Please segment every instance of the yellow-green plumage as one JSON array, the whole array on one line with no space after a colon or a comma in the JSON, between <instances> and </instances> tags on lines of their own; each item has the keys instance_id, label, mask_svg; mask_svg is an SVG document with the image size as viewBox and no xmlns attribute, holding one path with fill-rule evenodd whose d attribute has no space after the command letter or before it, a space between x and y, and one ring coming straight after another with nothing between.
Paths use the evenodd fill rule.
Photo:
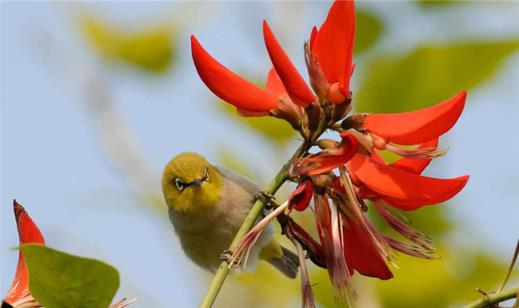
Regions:
<instances>
[{"instance_id":1,"label":"yellow-green plumage","mask_svg":"<svg viewBox=\"0 0 519 308\"><path fill-rule=\"evenodd\" d=\"M176 156L165 167L162 180L162 188L169 211L169 217L180 240L182 248L188 257L201 267L210 271L215 271L221 262L220 254L228 248L251 206L251 202L255 194L259 189L253 182L226 169L212 165L202 156L196 153L186 152ZM273 238L274 228L270 224L263 232L250 254L248 264L253 265L258 258L268 261L285 274L293 278L297 273L297 256L279 245Z\"/></svg>"}]
</instances>

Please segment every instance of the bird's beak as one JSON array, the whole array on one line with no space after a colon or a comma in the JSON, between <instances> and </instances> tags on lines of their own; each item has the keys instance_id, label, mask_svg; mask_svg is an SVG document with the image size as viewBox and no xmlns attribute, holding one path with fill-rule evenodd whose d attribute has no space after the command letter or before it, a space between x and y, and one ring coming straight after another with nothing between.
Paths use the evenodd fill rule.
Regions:
<instances>
[{"instance_id":1,"label":"bird's beak","mask_svg":"<svg viewBox=\"0 0 519 308\"><path fill-rule=\"evenodd\" d=\"M203 181L201 180L197 180L190 182L190 186L191 185L200 187L202 185Z\"/></svg>"}]
</instances>

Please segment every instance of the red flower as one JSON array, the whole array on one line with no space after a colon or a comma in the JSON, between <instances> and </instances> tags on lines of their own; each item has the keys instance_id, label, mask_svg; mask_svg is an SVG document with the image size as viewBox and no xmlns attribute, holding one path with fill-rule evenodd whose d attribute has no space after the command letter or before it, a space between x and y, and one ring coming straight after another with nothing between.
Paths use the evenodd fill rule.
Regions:
<instances>
[{"instance_id":1,"label":"red flower","mask_svg":"<svg viewBox=\"0 0 519 308\"><path fill-rule=\"evenodd\" d=\"M358 142L354 136L350 134L343 134L342 142L336 142L333 146L333 148L329 148L317 154L311 155L294 162L291 169L289 172L292 177L296 177L304 174L312 176L326 173L330 171L346 164L357 152Z\"/></svg>"},{"instance_id":2,"label":"red flower","mask_svg":"<svg viewBox=\"0 0 519 308\"><path fill-rule=\"evenodd\" d=\"M20 244L37 243L44 244L44 238L36 225L27 213L23 207L15 201L13 203L13 207L17 225L19 236ZM29 281L28 272L25 264L23 252L19 251L19 258L14 279L10 288L5 298L5 301L15 307L15 303L30 295L29 287L28 285Z\"/></svg>"},{"instance_id":3,"label":"red flower","mask_svg":"<svg viewBox=\"0 0 519 308\"><path fill-rule=\"evenodd\" d=\"M436 204L447 200L453 197L464 187L468 180L469 176L463 176L451 179L440 179L422 176L404 171L394 166L388 166L377 162L363 155L355 155L348 163L348 169L355 177L360 182L372 191L375 196L364 196L370 199L374 199L378 196L401 209L408 210L412 210L424 205Z\"/></svg>"},{"instance_id":4,"label":"red flower","mask_svg":"<svg viewBox=\"0 0 519 308\"><path fill-rule=\"evenodd\" d=\"M288 199L288 209L295 209L299 211L303 211L308 207L313 196L313 192L312 183L310 180L305 180L298 184L297 188L291 194Z\"/></svg>"},{"instance_id":5,"label":"red flower","mask_svg":"<svg viewBox=\"0 0 519 308\"><path fill-rule=\"evenodd\" d=\"M354 23L354 7L352 1L338 1L333 4L326 20L318 31L315 27L311 36L312 48L310 57L315 58L308 63L310 72L315 71L321 72L325 78L318 77L310 73L311 83L320 89L325 88L324 94L329 101L336 103L344 103L349 95L349 81L353 68L351 60L355 28ZM261 89L233 72L214 59L201 45L196 38L192 35L191 42L193 60L200 78L215 95L236 107L241 114L247 116L276 115L275 110L281 101L287 102L287 98L274 94L270 91ZM286 53L281 46L265 20L263 24L264 41L276 72L279 76L285 90L283 94L288 94L290 103L305 107L316 102L317 98L297 70Z\"/></svg>"},{"instance_id":6,"label":"red flower","mask_svg":"<svg viewBox=\"0 0 519 308\"><path fill-rule=\"evenodd\" d=\"M202 80L213 93L222 99L234 105L237 109L245 113L262 114L260 115L268 114L269 111L277 106L278 98L268 91L263 90L229 70L217 61L203 48L195 37L191 35L191 43L193 59L198 72Z\"/></svg>"},{"instance_id":7,"label":"red flower","mask_svg":"<svg viewBox=\"0 0 519 308\"><path fill-rule=\"evenodd\" d=\"M404 145L411 145L429 141L440 136L449 130L457 121L463 110L466 98L466 92L462 91L453 97L441 103L428 108L410 112L389 114L372 114L367 116L364 121L364 127L370 132L385 139L386 142L392 142Z\"/></svg>"},{"instance_id":8,"label":"red flower","mask_svg":"<svg viewBox=\"0 0 519 308\"><path fill-rule=\"evenodd\" d=\"M303 107L315 102L316 98L300 74L292 63L290 59L277 40L266 21L263 21L263 33L266 46L274 67L281 79L289 95L293 102Z\"/></svg>"},{"instance_id":9,"label":"red flower","mask_svg":"<svg viewBox=\"0 0 519 308\"><path fill-rule=\"evenodd\" d=\"M214 94L236 107L245 116L270 115L286 119L303 134L306 144L305 151L293 161L288 170L288 178L299 184L287 201L261 221L245 239L236 254L246 254L265 225L277 216L291 240L295 239L317 265L327 267L331 280L342 296L347 294L347 283L354 272L386 280L393 276L388 266L397 252L423 258L431 258L434 251L427 236L411 227L392 213L393 209L407 211L449 200L462 190L468 180L468 175L444 180L420 175L432 159L445 154L447 150L438 148L438 139L456 123L463 110L467 93L464 91L434 106L415 111L391 114L358 114L346 117L351 108L350 78L354 69L352 58L355 28L354 1L334 1L326 19L319 29L314 27L310 36L309 44L305 44L305 57L311 88L307 84L283 49L266 21L263 22L264 41L274 68L269 72L266 90L261 89L222 66L203 49L196 39L192 36L192 53L196 68L202 80ZM312 198L319 240L315 240L289 217L292 209L300 211L309 208ZM387 223L409 241L398 241L377 231L364 213L371 205ZM339 132L342 140L317 139L327 128ZM387 164L379 153L383 149L401 156L399 160ZM321 150L315 154L313 146L318 146Z\"/></svg>"},{"instance_id":10,"label":"red flower","mask_svg":"<svg viewBox=\"0 0 519 308\"><path fill-rule=\"evenodd\" d=\"M314 28L311 35L310 44L310 48L328 83L328 91L324 93L327 99L334 103L343 103L346 97L350 96L350 77L353 72L352 55L353 51L355 28L355 14L353 1L335 1L331 7L327 17L320 29Z\"/></svg>"}]
</instances>

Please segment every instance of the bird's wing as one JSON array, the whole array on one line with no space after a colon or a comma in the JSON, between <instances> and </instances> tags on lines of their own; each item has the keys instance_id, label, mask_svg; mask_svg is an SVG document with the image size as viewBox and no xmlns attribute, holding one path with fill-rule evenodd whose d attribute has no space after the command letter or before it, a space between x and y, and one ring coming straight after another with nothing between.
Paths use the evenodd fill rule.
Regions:
<instances>
[{"instance_id":1,"label":"bird's wing","mask_svg":"<svg viewBox=\"0 0 519 308\"><path fill-rule=\"evenodd\" d=\"M260 192L260 187L251 180L248 178L238 174L230 170L223 167L218 166L214 166L217 170L223 177L237 185L243 188L249 193L251 194L251 196L255 195L259 190Z\"/></svg>"}]
</instances>

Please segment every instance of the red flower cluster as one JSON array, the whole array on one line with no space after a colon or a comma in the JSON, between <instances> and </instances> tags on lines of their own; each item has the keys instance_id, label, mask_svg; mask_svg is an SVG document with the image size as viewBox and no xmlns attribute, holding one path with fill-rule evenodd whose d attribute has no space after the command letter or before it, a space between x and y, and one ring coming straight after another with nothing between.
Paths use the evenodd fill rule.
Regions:
<instances>
[{"instance_id":1,"label":"red flower cluster","mask_svg":"<svg viewBox=\"0 0 519 308\"><path fill-rule=\"evenodd\" d=\"M420 175L433 158L443 155L446 151L438 148L438 138L453 126L463 111L466 95L464 91L434 106L417 111L393 114L356 114L348 116L351 106L350 78L353 72L352 56L355 28L354 2L350 1L335 1L321 27L312 29L309 41L305 46L305 57L311 89L299 73L264 20L263 27L264 41L273 66L268 75L266 90L259 88L226 68L207 53L193 35L192 40L192 55L197 70L202 80L214 94L236 107L243 116L269 115L285 119L300 132L310 146L319 146L321 150L313 155L306 151L291 164L288 177L299 185L289 198L285 215L293 209L303 211L313 201L319 241L315 240L289 218L286 232L295 236L314 262L328 269L332 282L342 292L354 271L367 276L389 279L393 276L386 263L391 262L396 250L417 257L430 258L433 252L429 239L423 234L413 229L392 213L392 208L405 211L446 201L456 195L467 183L468 175L445 180ZM411 242L402 242L379 233L364 215L370 205L391 226ZM341 140L317 139L328 128L340 133ZM403 158L391 163L385 161L378 151L389 151Z\"/></svg>"}]
</instances>

